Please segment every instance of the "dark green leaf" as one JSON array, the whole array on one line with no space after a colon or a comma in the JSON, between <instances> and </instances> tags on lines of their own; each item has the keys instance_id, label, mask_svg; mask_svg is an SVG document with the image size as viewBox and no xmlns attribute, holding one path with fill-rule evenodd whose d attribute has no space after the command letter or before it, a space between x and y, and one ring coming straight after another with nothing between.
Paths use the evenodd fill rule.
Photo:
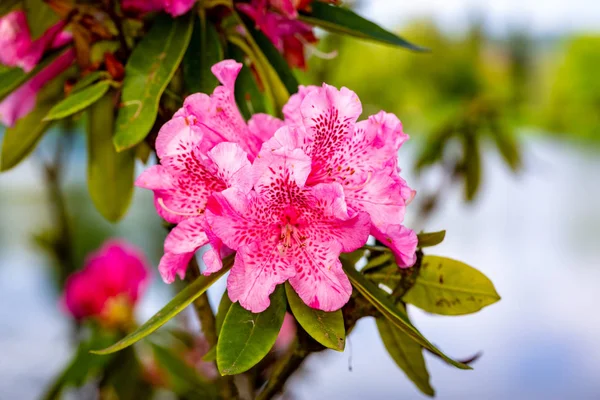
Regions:
<instances>
[{"instance_id":1,"label":"dark green leaf","mask_svg":"<svg viewBox=\"0 0 600 400\"><path fill-rule=\"evenodd\" d=\"M111 91L90 107L88 115L88 188L93 202L97 209L108 221L115 222L122 218L126 211L131 201L133 193L135 154L133 150L129 150L119 153L115 149L112 142L114 125L114 93Z\"/></svg>"},{"instance_id":2,"label":"dark green leaf","mask_svg":"<svg viewBox=\"0 0 600 400\"><path fill-rule=\"evenodd\" d=\"M10 12L14 8L19 4L21 3L21 0L2 0L0 3L0 17L2 17Z\"/></svg>"},{"instance_id":3,"label":"dark green leaf","mask_svg":"<svg viewBox=\"0 0 600 400\"><path fill-rule=\"evenodd\" d=\"M345 346L345 329L343 316L341 310L333 312L326 312L314 309L306 305L293 289L290 284L286 282L285 286L287 298L292 312L297 321L308 334L324 346L337 351L343 351Z\"/></svg>"},{"instance_id":4,"label":"dark green leaf","mask_svg":"<svg viewBox=\"0 0 600 400\"><path fill-rule=\"evenodd\" d=\"M244 16L241 16L247 31L251 34L254 40L266 57L272 66L289 93L290 94L297 93L299 84L296 78L292 72L289 65L277 49L267 37L260 31L254 28L254 23L248 18Z\"/></svg>"},{"instance_id":5,"label":"dark green leaf","mask_svg":"<svg viewBox=\"0 0 600 400\"><path fill-rule=\"evenodd\" d=\"M95 71L88 74L79 80L73 87L71 93L75 93L87 87L92 84L101 79L106 79L110 78L110 74L105 71Z\"/></svg>"},{"instance_id":6,"label":"dark green leaf","mask_svg":"<svg viewBox=\"0 0 600 400\"><path fill-rule=\"evenodd\" d=\"M232 304L233 304L230 299L228 295L227 291L225 291L220 301L215 319L215 326L217 335L219 335L224 321L227 314Z\"/></svg>"},{"instance_id":7,"label":"dark green leaf","mask_svg":"<svg viewBox=\"0 0 600 400\"><path fill-rule=\"evenodd\" d=\"M182 290L166 305L149 320L129 335L111 346L101 350L91 351L96 354L108 354L116 352L133 344L155 331L184 309L200 296L215 282L231 268L233 264L233 256L223 259L223 268L219 271L208 276L201 276Z\"/></svg>"},{"instance_id":8,"label":"dark green leaf","mask_svg":"<svg viewBox=\"0 0 600 400\"><path fill-rule=\"evenodd\" d=\"M370 302L374 305L377 310L395 326L416 342L438 355L448 363L462 369L471 369L469 366L451 359L433 345L413 326L404 312L398 308L385 292L381 290L373 283L368 280L352 266L348 265L343 266L352 284L356 290Z\"/></svg>"},{"instance_id":9,"label":"dark green leaf","mask_svg":"<svg viewBox=\"0 0 600 400\"><path fill-rule=\"evenodd\" d=\"M114 140L115 147L120 151L133 147L144 139L150 131L156 119L160 98L174 74L182 59L189 43L193 26L194 17L190 13L175 19L163 13L157 17L148 33L135 48L126 65L121 104L117 119Z\"/></svg>"},{"instance_id":10,"label":"dark green leaf","mask_svg":"<svg viewBox=\"0 0 600 400\"><path fill-rule=\"evenodd\" d=\"M261 313L255 314L245 309L238 303L234 303L227 314L220 333L217 348L217 364L221 375L232 375L244 372L251 368L264 358L274 345L284 320L286 309L285 289L280 284L270 296L270 306Z\"/></svg>"},{"instance_id":11,"label":"dark green leaf","mask_svg":"<svg viewBox=\"0 0 600 400\"><path fill-rule=\"evenodd\" d=\"M265 101L264 95L260 91L249 67L244 64L237 78L235 86L235 94L236 102L241 112L245 119L249 119L253 114L258 113L266 112ZM231 57L237 61L244 63L244 53L237 47L233 45L230 48Z\"/></svg>"},{"instance_id":12,"label":"dark green leaf","mask_svg":"<svg viewBox=\"0 0 600 400\"><path fill-rule=\"evenodd\" d=\"M320 27L328 31L398 46L417 51L425 51L425 48L415 45L369 21L358 15L349 9L328 4L317 0L311 2L310 13L300 14L299 19L311 25Z\"/></svg>"},{"instance_id":13,"label":"dark green leaf","mask_svg":"<svg viewBox=\"0 0 600 400\"><path fill-rule=\"evenodd\" d=\"M186 88L189 93L211 93L218 84L216 77L212 74L211 69L212 66L223 59L223 52L218 33L214 25L203 17L195 24L191 40L183 61L183 71Z\"/></svg>"},{"instance_id":14,"label":"dark green leaf","mask_svg":"<svg viewBox=\"0 0 600 400\"><path fill-rule=\"evenodd\" d=\"M51 109L43 120L48 121L65 118L83 110L98 101L109 89L112 83L108 81L101 81L99 82L72 94L57 104ZM113 106L108 110L113 115ZM112 148L112 136L111 136L110 143ZM112 120L111 122L111 133L112 135Z\"/></svg>"},{"instance_id":15,"label":"dark green leaf","mask_svg":"<svg viewBox=\"0 0 600 400\"><path fill-rule=\"evenodd\" d=\"M501 126L500 123L494 122L489 124L491 133L499 152L506 163L510 167L513 172L517 172L521 168L522 164L521 156L518 142L516 140L513 133L509 130Z\"/></svg>"},{"instance_id":16,"label":"dark green leaf","mask_svg":"<svg viewBox=\"0 0 600 400\"><path fill-rule=\"evenodd\" d=\"M465 197L467 201L473 201L481 183L481 158L479 146L479 141L475 135L465 135L463 140L464 158L463 162L465 174Z\"/></svg>"},{"instance_id":17,"label":"dark green leaf","mask_svg":"<svg viewBox=\"0 0 600 400\"><path fill-rule=\"evenodd\" d=\"M178 395L190 400L197 399L217 399L217 387L206 382L200 377L195 369L187 364L177 355L170 349L154 344L152 346L157 364L161 366L161 370L166 373L170 388Z\"/></svg>"},{"instance_id":18,"label":"dark green leaf","mask_svg":"<svg viewBox=\"0 0 600 400\"><path fill-rule=\"evenodd\" d=\"M444 240L446 232L445 229L441 231L434 232L428 233L421 233L417 235L418 239L418 247L430 247L435 246L439 244Z\"/></svg>"},{"instance_id":19,"label":"dark green leaf","mask_svg":"<svg viewBox=\"0 0 600 400\"><path fill-rule=\"evenodd\" d=\"M24 0L24 7L27 19L28 25L32 40L35 40L42 36L44 32L59 21L59 17L45 1L41 0Z\"/></svg>"},{"instance_id":20,"label":"dark green leaf","mask_svg":"<svg viewBox=\"0 0 600 400\"><path fill-rule=\"evenodd\" d=\"M385 318L377 318L376 322L379 333L386 349L399 368L401 368L410 380L425 394L429 396L434 396L434 390L430 384L430 377L428 373L423 355L422 347L408 336L397 328Z\"/></svg>"},{"instance_id":21,"label":"dark green leaf","mask_svg":"<svg viewBox=\"0 0 600 400\"><path fill-rule=\"evenodd\" d=\"M405 302L412 304L428 312L444 315L462 315L476 312L486 306L497 302L500 298L491 281L479 271L461 262L449 258L434 256L424 256L419 274L413 287L402 297Z\"/></svg>"},{"instance_id":22,"label":"dark green leaf","mask_svg":"<svg viewBox=\"0 0 600 400\"><path fill-rule=\"evenodd\" d=\"M391 252L387 251L379 255L370 259L369 260L366 265L362 268L361 272L364 273L370 272L372 270L377 269L381 267L390 263L396 263Z\"/></svg>"}]
</instances>

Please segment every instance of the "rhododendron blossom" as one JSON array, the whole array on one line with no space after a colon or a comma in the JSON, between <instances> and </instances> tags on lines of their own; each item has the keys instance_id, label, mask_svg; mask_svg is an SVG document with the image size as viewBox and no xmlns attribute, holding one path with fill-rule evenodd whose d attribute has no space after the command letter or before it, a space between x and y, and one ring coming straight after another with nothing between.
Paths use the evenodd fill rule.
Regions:
<instances>
[{"instance_id":1,"label":"rhododendron blossom","mask_svg":"<svg viewBox=\"0 0 600 400\"><path fill-rule=\"evenodd\" d=\"M161 129L156 140L156 151L161 163L146 170L136 181L136 185L154 191L156 210L166 221L179 224L171 232L165 242L165 254L161 260L159 270L164 281L171 284L177 275L183 279L189 261L198 248L208 243L209 239L204 227L204 209L211 194L221 191L235 184L243 185L241 177L245 174L264 140L268 139L283 122L265 114L255 114L247 124L236 106L234 95L234 83L242 65L231 60L227 60L214 65L212 70L222 84L210 96L200 93L187 97L183 106ZM219 240L213 236L214 250L205 254L204 258L210 272L221 267L220 260L227 250L220 251Z\"/></svg>"},{"instance_id":2,"label":"rhododendron blossom","mask_svg":"<svg viewBox=\"0 0 600 400\"><path fill-rule=\"evenodd\" d=\"M83 269L72 274L67 280L65 285L64 302L68 311L77 319L94 318L106 323L119 322L128 316L146 287L149 276L144 255L140 251L129 244L122 241L108 241L96 252L89 255Z\"/></svg>"},{"instance_id":3,"label":"rhododendron blossom","mask_svg":"<svg viewBox=\"0 0 600 400\"><path fill-rule=\"evenodd\" d=\"M351 284L343 271L339 257L340 253L353 251L365 244L369 234L370 224L368 214L359 212L349 216L344 197L342 186L338 183L325 183L308 187L306 183L311 169L311 159L301 149L286 147L273 151L264 147L252 166L251 173L243 175L248 181L252 181L253 190L244 190L249 184L234 186L214 195L207 208L206 216L210 230L229 247L237 251L234 265L228 278L227 288L230 299L255 313L263 311L270 305L269 296L277 285L288 280L294 289L306 304L314 308L331 311L341 308L348 300L352 291Z\"/></svg>"},{"instance_id":4,"label":"rhododendron blossom","mask_svg":"<svg viewBox=\"0 0 600 400\"><path fill-rule=\"evenodd\" d=\"M415 233L402 225L406 204L412 200L414 193L400 176L397 164L397 152L408 137L402 130L402 125L396 116L382 111L364 121L356 122L362 111L361 103L355 93L345 88L340 90L325 84L321 87L301 87L298 94L293 95L284 108L285 122L297 129L279 130L272 139L264 145L272 151L287 146L302 148L312 159L311 171L307 179L307 185L334 182L341 183L350 212L367 212L372 222L371 234L393 250L399 266L412 266L416 259L415 255L417 240Z\"/></svg>"}]
</instances>

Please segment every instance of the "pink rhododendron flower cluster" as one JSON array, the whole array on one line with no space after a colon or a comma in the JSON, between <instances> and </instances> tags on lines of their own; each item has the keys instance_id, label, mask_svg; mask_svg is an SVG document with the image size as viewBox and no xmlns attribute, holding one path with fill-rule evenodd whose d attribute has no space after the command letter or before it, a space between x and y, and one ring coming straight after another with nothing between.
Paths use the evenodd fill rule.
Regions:
<instances>
[{"instance_id":1,"label":"pink rhododendron flower cluster","mask_svg":"<svg viewBox=\"0 0 600 400\"><path fill-rule=\"evenodd\" d=\"M13 11L0 19L0 63L10 67L18 67L29 73L39 62L47 50L61 47L71 41L71 35L63 30L65 22L59 22L47 30L39 39L32 42L24 11ZM75 54L73 50L69 50L58 56L55 60L3 100L0 104L0 122L7 126L13 126L16 121L31 112L35 106L38 92L45 84L67 69L75 59Z\"/></svg>"},{"instance_id":2,"label":"pink rhododendron flower cluster","mask_svg":"<svg viewBox=\"0 0 600 400\"><path fill-rule=\"evenodd\" d=\"M123 10L131 12L140 13L164 11L174 17L182 15L189 11L197 0L123 0L121 4Z\"/></svg>"},{"instance_id":3,"label":"pink rhododendron flower cluster","mask_svg":"<svg viewBox=\"0 0 600 400\"><path fill-rule=\"evenodd\" d=\"M149 275L145 258L139 250L131 245L122 241L111 241L106 242L97 252L90 254L83 269L72 274L67 280L65 285L64 300L65 306L72 316L78 320L93 318L106 323L119 323L130 316L131 311L144 291L148 282Z\"/></svg>"},{"instance_id":4,"label":"pink rhododendron flower cluster","mask_svg":"<svg viewBox=\"0 0 600 400\"><path fill-rule=\"evenodd\" d=\"M269 306L269 296L278 284L288 281L305 303L314 308L331 311L341 308L349 299L352 288L339 260L340 252L352 252L364 245L371 234L392 249L400 266L410 266L415 262L416 236L413 231L401 225L406 206L415 194L398 174L397 151L408 137L403 133L401 123L394 115L382 112L357 123L363 107L355 93L345 88L339 90L329 85L301 87L283 109L284 121L262 114L256 114L246 123L237 108L233 94L234 84L242 64L227 60L215 65L212 70L222 84L211 95L195 94L186 99L184 105L160 131L155 145L161 163L146 170L138 179L136 185L154 190L156 211L168 221L178 224L167 237L159 270L165 282L172 282L177 275L183 278L189 261L198 248L209 243L213 246L203 256L206 266L204 274L213 273L222 267L221 258L235 250L235 262L227 281L227 290L231 300L254 312L261 312Z\"/></svg>"}]
</instances>

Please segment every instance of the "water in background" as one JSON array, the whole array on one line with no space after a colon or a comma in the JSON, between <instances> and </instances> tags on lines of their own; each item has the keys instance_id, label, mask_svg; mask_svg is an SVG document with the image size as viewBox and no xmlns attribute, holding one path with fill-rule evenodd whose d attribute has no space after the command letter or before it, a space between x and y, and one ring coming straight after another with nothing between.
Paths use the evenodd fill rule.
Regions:
<instances>
[{"instance_id":1,"label":"water in background","mask_svg":"<svg viewBox=\"0 0 600 400\"><path fill-rule=\"evenodd\" d=\"M483 357L475 363L473 372L454 369L429 356L427 360L438 399L597 399L600 395L600 318L594 306L600 274L600 251L598 229L600 225L600 186L598 180L600 161L597 156L563 143L537 138L525 142L526 168L520 177L513 177L493 155L486 159L483 190L475 206L464 205L458 192L448 194L445 205L427 224L427 230L447 229L446 241L429 252L459 259L479 269L492 279L503 300L475 315L459 317L431 316L413 308L409 310L416 324L429 339L450 355L461 358L483 350ZM30 161L0 178L0 370L0 399L34 399L67 362L69 355L69 321L60 311L59 302L50 281L46 258L36 250L30 239L32 233L48 223L40 177L35 164ZM374 322L368 318L360 323L351 336L345 353L327 352L310 358L303 373L290 382L295 397L300 400L331 399L404 399L423 398L387 355L378 337ZM125 220L117 226L116 232L146 249L154 266L160 254L160 241L164 235L159 219L153 215L150 193L140 191L135 194L134 204ZM156 278L142 305L139 318L147 318L169 299L169 290ZM80 186L85 174L84 160L74 160L68 187ZM225 284L221 281L210 293L215 305ZM410 147L404 147L401 154L411 154ZM403 159L401 165L410 166L409 160ZM96 214L97 224L104 224Z\"/></svg>"}]
</instances>

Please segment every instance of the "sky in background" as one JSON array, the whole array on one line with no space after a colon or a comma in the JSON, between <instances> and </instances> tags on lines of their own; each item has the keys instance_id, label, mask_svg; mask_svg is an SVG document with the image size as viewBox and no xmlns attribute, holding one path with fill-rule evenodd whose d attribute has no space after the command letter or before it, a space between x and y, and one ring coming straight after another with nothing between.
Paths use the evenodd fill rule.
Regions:
<instances>
[{"instance_id":1,"label":"sky in background","mask_svg":"<svg viewBox=\"0 0 600 400\"><path fill-rule=\"evenodd\" d=\"M358 3L361 14L368 18L372 19L389 28L402 24L416 17L423 16L431 16L444 27L450 30L459 31L464 27L472 15L479 15L483 17L487 27L495 34L504 34L508 28L516 26L526 26L534 35L558 35L570 32L591 31L600 31L600 1L596 0L433 0L404 1L400 0L362 0Z\"/></svg>"}]
</instances>

